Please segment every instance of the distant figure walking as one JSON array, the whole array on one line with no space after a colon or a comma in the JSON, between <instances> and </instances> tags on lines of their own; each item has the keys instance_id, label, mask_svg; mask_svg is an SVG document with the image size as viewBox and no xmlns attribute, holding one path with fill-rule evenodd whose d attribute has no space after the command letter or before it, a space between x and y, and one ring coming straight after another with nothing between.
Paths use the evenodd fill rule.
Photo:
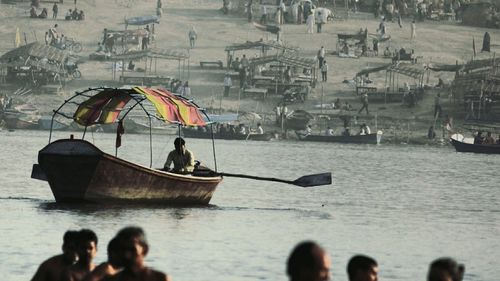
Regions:
<instances>
[{"instance_id":1,"label":"distant figure walking","mask_svg":"<svg viewBox=\"0 0 500 281\"><path fill-rule=\"evenodd\" d=\"M411 39L412 41L416 39L417 34L416 33L416 24L414 19L411 24Z\"/></svg>"},{"instance_id":2,"label":"distant figure walking","mask_svg":"<svg viewBox=\"0 0 500 281\"><path fill-rule=\"evenodd\" d=\"M306 21L307 29L307 33L312 34L314 33L314 27L315 21L314 16L312 12L310 12L308 16Z\"/></svg>"},{"instance_id":3,"label":"distant figure walking","mask_svg":"<svg viewBox=\"0 0 500 281\"><path fill-rule=\"evenodd\" d=\"M369 114L368 105L368 95L367 93L363 93L361 97L362 107L359 109L358 114L362 112L363 109L367 110L366 111L367 116Z\"/></svg>"},{"instance_id":4,"label":"distant figure walking","mask_svg":"<svg viewBox=\"0 0 500 281\"><path fill-rule=\"evenodd\" d=\"M490 52L490 40L491 40L489 32L485 32L483 39L483 42L481 52Z\"/></svg>"},{"instance_id":5,"label":"distant figure walking","mask_svg":"<svg viewBox=\"0 0 500 281\"><path fill-rule=\"evenodd\" d=\"M57 3L54 3L53 8L52 6L53 15L53 19L57 19L58 11L58 7Z\"/></svg>"},{"instance_id":6,"label":"distant figure walking","mask_svg":"<svg viewBox=\"0 0 500 281\"><path fill-rule=\"evenodd\" d=\"M188 33L189 43L190 41L190 47L191 49L195 47L195 43L197 38L197 33L194 26L191 26L191 28Z\"/></svg>"}]
</instances>

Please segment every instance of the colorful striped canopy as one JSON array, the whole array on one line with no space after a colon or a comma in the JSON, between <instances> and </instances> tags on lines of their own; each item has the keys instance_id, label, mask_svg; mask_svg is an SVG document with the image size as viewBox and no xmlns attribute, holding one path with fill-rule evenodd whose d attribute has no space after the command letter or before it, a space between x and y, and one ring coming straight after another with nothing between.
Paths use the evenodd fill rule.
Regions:
<instances>
[{"instance_id":1,"label":"colorful striped canopy","mask_svg":"<svg viewBox=\"0 0 500 281\"><path fill-rule=\"evenodd\" d=\"M155 89L140 87L135 87L131 89L104 89L81 104L74 114L73 118L79 125L88 126L96 124L108 124L116 122L121 112L125 109L125 105L134 97L132 96L138 94L143 96L153 104L156 109L158 115L166 122L180 124L186 126L205 126L206 124L198 107L186 99L175 95L164 89Z\"/></svg>"}]
</instances>

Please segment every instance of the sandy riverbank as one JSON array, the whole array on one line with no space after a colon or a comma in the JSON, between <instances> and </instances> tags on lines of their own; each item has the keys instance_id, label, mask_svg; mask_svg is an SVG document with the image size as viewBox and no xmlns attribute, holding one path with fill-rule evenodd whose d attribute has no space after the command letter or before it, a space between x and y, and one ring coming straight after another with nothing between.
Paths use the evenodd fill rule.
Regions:
<instances>
[{"instance_id":1,"label":"sandy riverbank","mask_svg":"<svg viewBox=\"0 0 500 281\"><path fill-rule=\"evenodd\" d=\"M249 99L238 100L237 90L233 88L230 97L220 100L224 70L208 70L199 68L199 61L220 59L225 63L226 55L223 48L228 44L273 37L258 30L242 16L234 14L224 15L219 11L221 1L198 0L188 1L172 0L164 2L164 13L160 24L156 26L155 47L186 51L188 47L187 32L191 26L195 26L198 33L197 47L190 51L190 67L189 80L195 100L208 108L220 108L224 111L252 111L271 116L274 108L279 101L278 97L271 97L265 101ZM1 5L0 13L0 55L13 48L16 28L26 35L26 42L43 41L44 32L57 23L60 32L83 43L84 49L80 54L85 58L94 51L104 29L124 29L124 18L129 17L154 14L156 2L152 0L136 1L105 1L79 0L78 7L86 12L86 21L63 21L62 16L66 10L74 7L73 1L60 5L60 19L30 19L26 12L28 8L26 1L16 6ZM283 25L285 44L299 47L301 56L313 58L320 46L325 46L328 54L326 58L329 64L328 82L320 83L304 104L289 105L289 109L304 109L313 112L316 104L333 102L337 98L349 102L355 109L348 114L355 114L360 105L352 86L341 82L346 79L352 79L357 71L389 61L381 57L363 57L359 59L340 58L331 54L335 50L338 33L352 33L366 27L369 33L375 33L379 21L373 15L360 13L345 21L334 21L324 25L322 34L307 34L305 25ZM472 37L476 42L476 47L480 49L481 40L486 29L490 32L493 44L500 35L498 30L462 26L453 22L428 22L417 23L417 40L410 43L410 27L407 18L401 29L396 23L388 23L388 33L392 36L390 41L381 45L380 50L388 46L392 49L400 48L413 49L417 55L422 57L419 63L435 62L452 64L470 59L472 52ZM417 140L426 135L427 128L433 123L433 102L436 91L432 91L415 107L409 108L399 104L370 104L370 116L360 115L358 119L384 131L388 137L409 136ZM83 76L78 80L71 80L64 90L57 94L40 94L15 97L17 103L28 102L39 108L41 113L48 113L76 90L93 86L118 85L117 81L112 81L111 63L87 61L79 66ZM177 62L160 61L157 66L159 74L177 77ZM443 91L443 110L455 118L455 124L459 123L462 115L451 110L452 106L447 98L449 92ZM435 85L439 76L448 84L453 79L452 75L444 73L431 73L428 84ZM384 71L370 76L376 86L383 87L385 76ZM340 120L332 119L332 126L341 126ZM12 90L2 86L1 90L4 94ZM490 57L494 54L480 54L481 57ZM50 10L52 4L41 4ZM253 56L254 52L248 52L246 56Z\"/></svg>"}]
</instances>

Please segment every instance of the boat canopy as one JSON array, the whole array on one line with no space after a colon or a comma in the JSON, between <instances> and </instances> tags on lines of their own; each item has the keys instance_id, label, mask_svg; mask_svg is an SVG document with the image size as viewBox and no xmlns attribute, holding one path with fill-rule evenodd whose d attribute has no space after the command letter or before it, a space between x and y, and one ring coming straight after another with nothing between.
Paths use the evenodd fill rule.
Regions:
<instances>
[{"instance_id":1,"label":"boat canopy","mask_svg":"<svg viewBox=\"0 0 500 281\"><path fill-rule=\"evenodd\" d=\"M74 121L80 125L87 126L98 124L106 124L115 123L123 110L126 110L126 105L132 100L139 104L146 99L152 103L156 110L157 116L162 120L166 122L187 126L205 126L206 122L202 116L201 109L195 104L189 100L173 94L166 90L141 87L134 87L132 88L105 88L79 105L73 116Z\"/></svg>"}]
</instances>

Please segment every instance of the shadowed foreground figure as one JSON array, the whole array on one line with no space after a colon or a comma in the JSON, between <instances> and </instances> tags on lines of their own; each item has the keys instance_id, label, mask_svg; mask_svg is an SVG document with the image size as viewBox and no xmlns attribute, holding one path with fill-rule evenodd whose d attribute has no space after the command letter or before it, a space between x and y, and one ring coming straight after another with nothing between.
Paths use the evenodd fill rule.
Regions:
<instances>
[{"instance_id":1,"label":"shadowed foreground figure","mask_svg":"<svg viewBox=\"0 0 500 281\"><path fill-rule=\"evenodd\" d=\"M329 271L330 267L330 259L325 250L323 249L316 243L311 241L306 241L298 244L294 249L290 255L287 262L287 274L291 281L326 281L330 280L330 275Z\"/></svg>"},{"instance_id":2,"label":"shadowed foreground figure","mask_svg":"<svg viewBox=\"0 0 500 281\"><path fill-rule=\"evenodd\" d=\"M114 275L120 271L122 267L122 263L119 256L120 253L119 242L115 237L108 244L107 251L108 257L108 261L104 262L99 265L89 274L84 278L84 281L100 281L107 277Z\"/></svg>"},{"instance_id":3,"label":"shadowed foreground figure","mask_svg":"<svg viewBox=\"0 0 500 281\"><path fill-rule=\"evenodd\" d=\"M454 259L447 257L443 257L445 258L440 258L433 261L430 265L428 274L427 281L462 281L465 270L464 264L458 264Z\"/></svg>"},{"instance_id":4,"label":"shadowed foreground figure","mask_svg":"<svg viewBox=\"0 0 500 281\"><path fill-rule=\"evenodd\" d=\"M140 227L126 227L119 231L115 238L118 242L119 247L117 259L123 267L123 270L116 274L105 278L102 280L109 281L170 281L171 279L164 273L148 267L144 264L144 259L148 252L149 248L144 232Z\"/></svg>"},{"instance_id":5,"label":"shadowed foreground figure","mask_svg":"<svg viewBox=\"0 0 500 281\"><path fill-rule=\"evenodd\" d=\"M94 270L95 266L93 260L97 253L97 249L98 239L96 234L92 230L86 229L81 229L78 234L77 247L78 261L67 269L63 277L62 281L81 281Z\"/></svg>"},{"instance_id":6,"label":"shadowed foreground figure","mask_svg":"<svg viewBox=\"0 0 500 281\"><path fill-rule=\"evenodd\" d=\"M37 271L31 280L32 281L57 281L61 280L64 272L72 265L76 262L77 258L76 247L76 243L78 235L78 231L67 231L63 237L62 254L52 257L43 262L39 267Z\"/></svg>"},{"instance_id":7,"label":"shadowed foreground figure","mask_svg":"<svg viewBox=\"0 0 500 281\"><path fill-rule=\"evenodd\" d=\"M347 266L347 270L349 281L378 281L378 266L376 261L372 258L367 256L361 255L357 255L352 257L349 261Z\"/></svg>"}]
</instances>

